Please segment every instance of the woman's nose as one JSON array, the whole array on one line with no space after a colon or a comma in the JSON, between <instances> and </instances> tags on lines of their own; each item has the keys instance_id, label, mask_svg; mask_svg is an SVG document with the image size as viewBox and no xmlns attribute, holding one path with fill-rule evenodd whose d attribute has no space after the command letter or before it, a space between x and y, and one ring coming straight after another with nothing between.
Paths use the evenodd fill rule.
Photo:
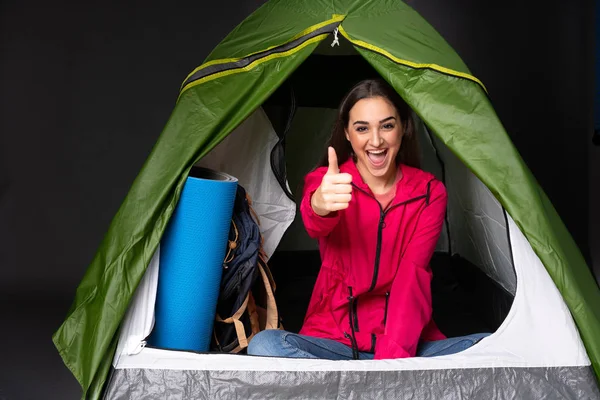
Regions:
<instances>
[{"instance_id":1,"label":"woman's nose","mask_svg":"<svg viewBox=\"0 0 600 400\"><path fill-rule=\"evenodd\" d=\"M371 145L375 147L379 147L382 143L383 140L382 139L379 132L379 129L374 129L372 132L371 141Z\"/></svg>"}]
</instances>

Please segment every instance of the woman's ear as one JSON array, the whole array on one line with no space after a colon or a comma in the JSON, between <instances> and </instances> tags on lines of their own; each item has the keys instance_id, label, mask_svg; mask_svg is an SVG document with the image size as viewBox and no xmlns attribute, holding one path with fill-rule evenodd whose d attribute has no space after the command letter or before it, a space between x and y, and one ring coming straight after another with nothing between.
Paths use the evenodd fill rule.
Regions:
<instances>
[{"instance_id":1,"label":"woman's ear","mask_svg":"<svg viewBox=\"0 0 600 400\"><path fill-rule=\"evenodd\" d=\"M344 129L345 136L348 141L350 141L350 139L347 129Z\"/></svg>"}]
</instances>

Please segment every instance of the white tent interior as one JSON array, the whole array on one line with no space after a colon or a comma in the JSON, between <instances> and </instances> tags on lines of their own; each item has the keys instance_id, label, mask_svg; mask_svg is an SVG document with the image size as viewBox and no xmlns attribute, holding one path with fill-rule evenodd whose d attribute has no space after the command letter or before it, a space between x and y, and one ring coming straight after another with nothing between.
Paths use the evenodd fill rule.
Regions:
<instances>
[{"instance_id":1,"label":"white tent interior","mask_svg":"<svg viewBox=\"0 0 600 400\"><path fill-rule=\"evenodd\" d=\"M445 181L449 195L446 227L438 245L438 251L458 254L482 270L486 275L514 297L512 306L503 322L494 333L466 351L442 357L365 361L344 361L281 359L237 355L175 351L146 347L145 340L152 330L159 266L158 249L135 293L121 328L118 346L113 365L115 369L142 368L162 369L238 371L313 371L394 370L463 368L585 366L590 363L572 318L559 292L519 228L481 181L435 137L420 123L419 135L425 168ZM315 244L305 236L297 217L295 203L287 196L274 175L271 166L271 151L279 139L267 114L260 107L198 164L226 172L237 177L253 198L255 210L259 216L267 254L271 256L277 251L314 250ZM300 107L287 136L286 155L289 172L288 177L292 191L321 155L335 112L331 109Z\"/></svg>"}]
</instances>

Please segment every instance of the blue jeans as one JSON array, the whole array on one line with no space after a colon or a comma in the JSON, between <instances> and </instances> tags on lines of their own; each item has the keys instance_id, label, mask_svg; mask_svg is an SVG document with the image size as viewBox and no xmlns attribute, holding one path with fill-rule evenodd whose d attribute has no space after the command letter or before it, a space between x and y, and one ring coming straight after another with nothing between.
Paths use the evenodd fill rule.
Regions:
<instances>
[{"instance_id":1,"label":"blue jeans","mask_svg":"<svg viewBox=\"0 0 600 400\"><path fill-rule=\"evenodd\" d=\"M352 348L333 340L320 338L297 334L281 330L266 330L257 334L251 341L248 348L248 354L253 355L292 358L304 358L338 360L353 360ZM460 337L450 338L442 340L429 342L422 342L418 347L416 357L432 357L457 353L467 349L489 334L481 333ZM359 352L359 360L372 360L375 354L367 352Z\"/></svg>"}]
</instances>

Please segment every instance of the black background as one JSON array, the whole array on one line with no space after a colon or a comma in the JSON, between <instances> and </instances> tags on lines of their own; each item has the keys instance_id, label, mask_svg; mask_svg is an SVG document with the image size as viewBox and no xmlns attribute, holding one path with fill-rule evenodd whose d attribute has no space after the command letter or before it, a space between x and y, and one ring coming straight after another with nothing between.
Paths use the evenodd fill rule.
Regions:
<instances>
[{"instance_id":1,"label":"black background","mask_svg":"<svg viewBox=\"0 0 600 400\"><path fill-rule=\"evenodd\" d=\"M162 129L174 105L181 82L238 23L264 2L256 0L151 4L147 2L109 2L96 3L26 0L0 2L0 337L0 399L79 398L79 388L53 348L50 337L64 317L77 286L119 206ZM543 1L414 0L410 2L449 42L488 89L493 105L521 154L549 196L589 262L599 238L599 213L592 206L600 203L598 150L591 147L594 55L594 1Z\"/></svg>"}]
</instances>

